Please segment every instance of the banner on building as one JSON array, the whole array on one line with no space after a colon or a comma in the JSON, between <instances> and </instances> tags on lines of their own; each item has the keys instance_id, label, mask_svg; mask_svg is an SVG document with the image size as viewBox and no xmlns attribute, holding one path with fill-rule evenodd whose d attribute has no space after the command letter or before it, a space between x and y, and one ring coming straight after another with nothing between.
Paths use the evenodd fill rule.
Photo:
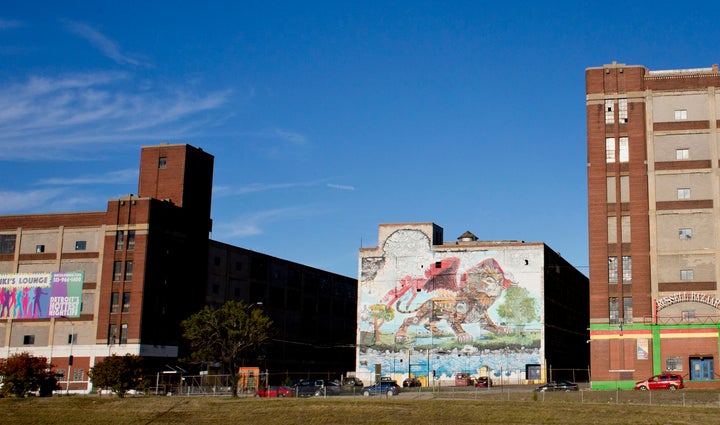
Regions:
<instances>
[{"instance_id":1,"label":"banner on building","mask_svg":"<svg viewBox=\"0 0 720 425\"><path fill-rule=\"evenodd\" d=\"M55 272L51 273L22 273L0 274L0 318L23 319L54 318L63 317L76 318L80 316L84 272Z\"/></svg>"},{"instance_id":2,"label":"banner on building","mask_svg":"<svg viewBox=\"0 0 720 425\"><path fill-rule=\"evenodd\" d=\"M648 347L649 342L647 338L641 338L637 339L637 359L642 360L646 360L649 358L649 354Z\"/></svg>"}]
</instances>

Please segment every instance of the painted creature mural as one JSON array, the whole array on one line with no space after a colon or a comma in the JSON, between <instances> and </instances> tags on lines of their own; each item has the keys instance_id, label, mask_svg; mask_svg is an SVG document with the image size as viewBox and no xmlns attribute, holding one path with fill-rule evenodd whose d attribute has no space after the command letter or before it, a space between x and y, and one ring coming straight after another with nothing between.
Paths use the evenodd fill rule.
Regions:
<instances>
[{"instance_id":1,"label":"painted creature mural","mask_svg":"<svg viewBox=\"0 0 720 425\"><path fill-rule=\"evenodd\" d=\"M486 376L496 381L524 374L526 365L541 363L539 299L539 273L525 273L525 282L519 282L503 268L502 263L526 265L533 255L539 255L536 251L515 253L462 250L438 253L431 250L429 238L419 230L400 230L389 236L383 247L383 257L367 257L362 259L359 311L359 344L358 371L371 371L379 363L383 374L393 376L399 381L410 375L430 380L452 377L458 373L466 373L475 377Z\"/></svg>"}]
</instances>

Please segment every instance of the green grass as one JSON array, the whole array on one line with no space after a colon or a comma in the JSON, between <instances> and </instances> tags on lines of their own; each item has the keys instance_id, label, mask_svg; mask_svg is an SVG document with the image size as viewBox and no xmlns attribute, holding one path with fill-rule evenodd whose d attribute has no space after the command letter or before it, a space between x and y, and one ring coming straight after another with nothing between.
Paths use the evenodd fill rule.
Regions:
<instances>
[{"instance_id":1,"label":"green grass","mask_svg":"<svg viewBox=\"0 0 720 425\"><path fill-rule=\"evenodd\" d=\"M267 425L356 424L378 425L391 424L539 424L585 425L597 423L620 424L659 424L668 425L716 423L720 414L720 408L717 404L698 406L637 404L633 402L617 404L611 401L581 402L574 393L569 399L561 395L534 400L531 394L517 395L515 400L435 398L428 394L405 393L399 397L352 397L289 399L271 399L208 397L142 397L121 399L114 397L78 396L46 398L0 399L0 422L7 424L259 424ZM710 401L719 399L716 391L707 397ZM604 394L604 401L615 392L591 392Z\"/></svg>"}]
</instances>

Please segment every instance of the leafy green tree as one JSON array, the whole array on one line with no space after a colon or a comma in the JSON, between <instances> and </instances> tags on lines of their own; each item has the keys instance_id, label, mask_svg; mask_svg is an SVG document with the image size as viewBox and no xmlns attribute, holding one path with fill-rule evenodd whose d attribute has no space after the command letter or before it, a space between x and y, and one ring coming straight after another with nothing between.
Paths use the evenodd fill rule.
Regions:
<instances>
[{"instance_id":1,"label":"leafy green tree","mask_svg":"<svg viewBox=\"0 0 720 425\"><path fill-rule=\"evenodd\" d=\"M130 354L122 356L114 355L106 357L92 368L89 373L90 378L95 388L105 389L109 388L122 398L129 390L136 389L142 389L145 383L142 380L143 375L142 358L138 356Z\"/></svg>"},{"instance_id":2,"label":"leafy green tree","mask_svg":"<svg viewBox=\"0 0 720 425\"><path fill-rule=\"evenodd\" d=\"M374 338L376 343L380 343L380 335L379 330L382 325L386 322L394 320L394 309L384 304L376 304L370 306L370 318L372 322L374 333Z\"/></svg>"},{"instance_id":3,"label":"leafy green tree","mask_svg":"<svg viewBox=\"0 0 720 425\"><path fill-rule=\"evenodd\" d=\"M268 341L273 333L272 322L259 307L253 309L254 305L248 305L242 301L229 301L218 308L207 306L181 323L183 330L183 336L189 341L192 351L192 359L196 361L221 362L224 372L229 371L234 374L253 354L257 354L262 345Z\"/></svg>"},{"instance_id":4,"label":"leafy green tree","mask_svg":"<svg viewBox=\"0 0 720 425\"><path fill-rule=\"evenodd\" d=\"M41 396L51 396L53 391L58 389L56 376L51 372L51 366L45 357L35 357L26 352L13 355L6 359L0 359L0 374L3 378L3 383L0 393L4 396L13 395L17 397L23 397L31 392L38 391Z\"/></svg>"},{"instance_id":5,"label":"leafy green tree","mask_svg":"<svg viewBox=\"0 0 720 425\"><path fill-rule=\"evenodd\" d=\"M505 297L505 302L498 307L498 315L508 323L514 325L515 329L521 331L527 323L539 320L539 313L536 299L532 297L527 289L517 286L508 287Z\"/></svg>"}]
</instances>

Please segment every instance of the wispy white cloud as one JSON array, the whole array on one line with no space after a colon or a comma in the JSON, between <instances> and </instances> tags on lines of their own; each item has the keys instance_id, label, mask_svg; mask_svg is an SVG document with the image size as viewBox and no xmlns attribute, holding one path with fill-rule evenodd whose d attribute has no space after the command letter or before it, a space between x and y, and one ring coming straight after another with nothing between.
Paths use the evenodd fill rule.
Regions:
<instances>
[{"instance_id":1,"label":"wispy white cloud","mask_svg":"<svg viewBox=\"0 0 720 425\"><path fill-rule=\"evenodd\" d=\"M127 54L122 52L118 44L97 30L84 23L68 20L60 20L67 30L88 41L103 54L119 64L124 65L132 65L136 66L141 64L139 60Z\"/></svg>"},{"instance_id":2,"label":"wispy white cloud","mask_svg":"<svg viewBox=\"0 0 720 425\"><path fill-rule=\"evenodd\" d=\"M199 118L198 113L221 108L228 102L231 91L227 90L196 94L190 93L183 89L174 89L137 91L132 86L132 76L121 72L97 72L50 77L33 76L23 82L0 86L0 157L7 159L52 159L75 158L75 152L130 141L166 140L192 136L203 126L209 125L206 118Z\"/></svg>"},{"instance_id":3,"label":"wispy white cloud","mask_svg":"<svg viewBox=\"0 0 720 425\"><path fill-rule=\"evenodd\" d=\"M214 188L214 195L221 196L234 196L273 190L288 189L300 187L307 187L319 184L319 181L313 181L309 182L299 182L277 183L252 183L237 187L219 186Z\"/></svg>"},{"instance_id":4,"label":"wispy white cloud","mask_svg":"<svg viewBox=\"0 0 720 425\"><path fill-rule=\"evenodd\" d=\"M353 191L355 190L355 187L353 186L348 185L344 185L328 183L329 184L326 184L327 187L340 190Z\"/></svg>"},{"instance_id":5,"label":"wispy white cloud","mask_svg":"<svg viewBox=\"0 0 720 425\"><path fill-rule=\"evenodd\" d=\"M46 205L49 200L55 200L59 198L65 190L61 189L39 189L41 190L19 191L0 191L0 199L3 199L0 203L0 213L4 214L19 213L36 210L38 205Z\"/></svg>"},{"instance_id":6,"label":"wispy white cloud","mask_svg":"<svg viewBox=\"0 0 720 425\"><path fill-rule=\"evenodd\" d=\"M296 220L301 218L320 215L325 213L325 209L315 206L306 205L281 208L253 212L241 215L230 221L217 220L214 227L213 238L226 239L238 238L252 236L265 233L265 228L271 225L275 222Z\"/></svg>"},{"instance_id":7,"label":"wispy white cloud","mask_svg":"<svg viewBox=\"0 0 720 425\"><path fill-rule=\"evenodd\" d=\"M123 170L114 171L99 175L92 175L68 178L59 178L59 177L44 179L37 182L37 184L46 185L73 185L98 184L127 183L137 179L138 175L138 170L134 169L127 169Z\"/></svg>"}]
</instances>

